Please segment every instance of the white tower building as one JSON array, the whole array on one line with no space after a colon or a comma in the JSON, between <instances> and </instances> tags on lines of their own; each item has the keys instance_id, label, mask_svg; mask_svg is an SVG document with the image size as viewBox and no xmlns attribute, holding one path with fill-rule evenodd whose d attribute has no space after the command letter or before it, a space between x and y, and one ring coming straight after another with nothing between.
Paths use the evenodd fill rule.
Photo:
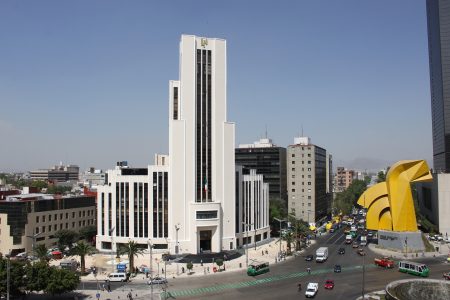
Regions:
<instances>
[{"instance_id":1,"label":"white tower building","mask_svg":"<svg viewBox=\"0 0 450 300\"><path fill-rule=\"evenodd\" d=\"M169 102L169 155L170 159L169 184L169 208L169 236L176 238L169 249L175 253L197 253L203 251L217 252L236 248L235 221L235 167L234 146L235 124L227 122L227 100L226 41L221 39L210 39L187 35L182 35L180 45L180 68L179 81L170 81Z\"/></svg>"}]
</instances>

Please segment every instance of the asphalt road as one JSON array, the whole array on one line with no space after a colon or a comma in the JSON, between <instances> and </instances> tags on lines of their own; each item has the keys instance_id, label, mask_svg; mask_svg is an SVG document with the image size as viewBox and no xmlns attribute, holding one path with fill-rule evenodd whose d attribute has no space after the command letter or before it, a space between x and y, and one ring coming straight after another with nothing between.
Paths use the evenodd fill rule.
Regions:
<instances>
[{"instance_id":1,"label":"asphalt road","mask_svg":"<svg viewBox=\"0 0 450 300\"><path fill-rule=\"evenodd\" d=\"M344 243L345 237L344 232L340 230L335 233L319 237L317 243L300 256L277 264L271 263L270 272L254 277L247 276L245 272L226 272L214 274L207 276L187 278L180 278L169 281L168 290L173 298L188 299L200 299L204 298L213 299L291 299L305 298L304 293L308 282L319 282L319 291L314 299L354 299L362 294L364 277L364 288L366 292L375 291L384 289L387 283L399 279L414 278L414 276L398 272L397 268L391 269L386 269L374 266L373 260L376 256L368 248L364 248L367 254L365 257L358 255L353 247ZM430 278L442 279L442 273L450 271L450 266L443 263L442 258L427 258L420 261L430 266ZM322 246L329 246L329 258L325 263L308 262L304 260L304 256L311 254L315 255L316 249ZM131 281L130 283L112 283L112 289L126 287L130 288L139 286ZM325 290L323 286L326 279L333 279L336 287L332 290ZM335 264L341 264L343 273L334 273L333 269ZM85 283L85 289L96 289L96 283ZM343 255L338 254L338 248L344 247L347 252ZM302 283L302 291L298 292L297 284ZM308 275L306 271L309 266L312 274ZM145 288L141 283L139 288ZM363 262L365 267L363 272Z\"/></svg>"}]
</instances>

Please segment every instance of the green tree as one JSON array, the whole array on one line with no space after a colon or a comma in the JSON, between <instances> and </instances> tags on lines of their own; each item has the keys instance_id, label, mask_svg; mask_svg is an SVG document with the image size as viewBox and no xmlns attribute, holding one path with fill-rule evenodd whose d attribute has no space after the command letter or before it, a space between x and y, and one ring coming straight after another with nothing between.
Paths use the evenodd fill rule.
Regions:
<instances>
[{"instance_id":1,"label":"green tree","mask_svg":"<svg viewBox=\"0 0 450 300\"><path fill-rule=\"evenodd\" d=\"M377 175L377 183L383 182L386 181L386 173L383 171L379 171Z\"/></svg>"},{"instance_id":2,"label":"green tree","mask_svg":"<svg viewBox=\"0 0 450 300\"><path fill-rule=\"evenodd\" d=\"M10 291L11 295L17 295L21 294L24 289L25 283L24 274L25 276L25 262L12 260L10 263ZM6 294L7 288L7 258L3 257L0 260L0 294Z\"/></svg>"},{"instance_id":3,"label":"green tree","mask_svg":"<svg viewBox=\"0 0 450 300\"><path fill-rule=\"evenodd\" d=\"M79 232L79 237L91 243L93 242L93 238L96 236L97 232L97 227L93 225L91 225L89 226L83 227Z\"/></svg>"},{"instance_id":4,"label":"green tree","mask_svg":"<svg viewBox=\"0 0 450 300\"><path fill-rule=\"evenodd\" d=\"M219 268L220 271L221 267L224 263L223 259L218 258L218 259L215 260L215 262Z\"/></svg>"},{"instance_id":5,"label":"green tree","mask_svg":"<svg viewBox=\"0 0 450 300\"><path fill-rule=\"evenodd\" d=\"M26 272L26 279L27 277L25 289L31 292L35 291L37 292L45 290L47 286L49 277L50 277L51 269L46 262L38 262L31 265L27 265Z\"/></svg>"},{"instance_id":6,"label":"green tree","mask_svg":"<svg viewBox=\"0 0 450 300\"><path fill-rule=\"evenodd\" d=\"M76 231L65 229L63 229L55 233L55 237L59 240L58 241L57 243L59 248L62 252L67 246L69 248L69 252L72 249L73 245L78 239L79 235Z\"/></svg>"},{"instance_id":7,"label":"green tree","mask_svg":"<svg viewBox=\"0 0 450 300\"><path fill-rule=\"evenodd\" d=\"M193 270L193 266L192 262L188 262L186 265L187 270L188 268L189 273L187 274L191 274L192 268Z\"/></svg>"},{"instance_id":8,"label":"green tree","mask_svg":"<svg viewBox=\"0 0 450 300\"><path fill-rule=\"evenodd\" d=\"M35 246L34 251L36 258L37 258L42 262L48 263L49 258L48 255L48 249L45 244L39 244Z\"/></svg>"},{"instance_id":9,"label":"green tree","mask_svg":"<svg viewBox=\"0 0 450 300\"><path fill-rule=\"evenodd\" d=\"M270 221L273 222L274 218L282 219L286 214L283 206L281 200L270 200L269 203L269 209Z\"/></svg>"},{"instance_id":10,"label":"green tree","mask_svg":"<svg viewBox=\"0 0 450 300\"><path fill-rule=\"evenodd\" d=\"M287 253L289 256L292 252L292 244L294 240L294 234L290 231L283 235L282 239L285 241L286 241L287 247Z\"/></svg>"},{"instance_id":11,"label":"green tree","mask_svg":"<svg viewBox=\"0 0 450 300\"><path fill-rule=\"evenodd\" d=\"M344 214L348 214L351 213L352 207L356 205L357 201L364 191L366 190L367 186L366 182L361 180L354 180L346 190L342 192L336 194L336 197L334 203L336 209L338 213L341 212Z\"/></svg>"},{"instance_id":12,"label":"green tree","mask_svg":"<svg viewBox=\"0 0 450 300\"><path fill-rule=\"evenodd\" d=\"M46 188L48 187L48 183L44 181L40 180L36 180L31 182L31 187L34 187L39 189Z\"/></svg>"},{"instance_id":13,"label":"green tree","mask_svg":"<svg viewBox=\"0 0 450 300\"><path fill-rule=\"evenodd\" d=\"M130 272L134 272L134 257L140 255L144 254L144 249L139 247L139 244L134 241L130 241L126 244L121 246L119 252L121 254L126 254L128 257L130 269Z\"/></svg>"},{"instance_id":14,"label":"green tree","mask_svg":"<svg viewBox=\"0 0 450 300\"><path fill-rule=\"evenodd\" d=\"M55 268L54 266L49 269L51 270L47 285L43 292L54 295L56 294L60 294L72 291L76 289L80 282L79 276L75 273L68 270Z\"/></svg>"},{"instance_id":15,"label":"green tree","mask_svg":"<svg viewBox=\"0 0 450 300\"><path fill-rule=\"evenodd\" d=\"M95 248L90 245L84 241L78 241L76 245L72 250L72 253L78 256L80 256L81 274L85 274L85 256L88 255L89 255L95 252Z\"/></svg>"}]
</instances>

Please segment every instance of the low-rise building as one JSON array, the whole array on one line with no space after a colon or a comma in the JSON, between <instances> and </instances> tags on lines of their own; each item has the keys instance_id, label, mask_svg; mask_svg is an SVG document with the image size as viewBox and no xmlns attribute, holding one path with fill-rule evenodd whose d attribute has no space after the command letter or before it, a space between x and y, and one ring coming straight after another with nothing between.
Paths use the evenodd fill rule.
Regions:
<instances>
[{"instance_id":1,"label":"low-rise building","mask_svg":"<svg viewBox=\"0 0 450 300\"><path fill-rule=\"evenodd\" d=\"M55 182L78 181L79 177L79 167L76 165L70 165L64 166L61 164L50 169L41 169L30 171L30 179L34 180L51 181Z\"/></svg>"},{"instance_id":2,"label":"low-rise building","mask_svg":"<svg viewBox=\"0 0 450 300\"><path fill-rule=\"evenodd\" d=\"M44 244L48 247L56 245L57 241L55 237L56 232L63 229L68 229L78 231L86 226L95 225L96 214L95 197L80 195L82 196L65 196L41 194L23 194L7 196L5 200L0 201L0 252L16 254L22 252L27 252L31 255L33 248L33 239L36 244Z\"/></svg>"}]
</instances>

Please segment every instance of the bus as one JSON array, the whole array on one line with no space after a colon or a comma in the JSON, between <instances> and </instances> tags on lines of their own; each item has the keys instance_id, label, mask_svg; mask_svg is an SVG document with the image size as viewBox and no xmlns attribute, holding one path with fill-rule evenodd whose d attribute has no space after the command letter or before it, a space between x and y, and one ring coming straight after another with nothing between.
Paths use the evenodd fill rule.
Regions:
<instances>
[{"instance_id":1,"label":"bus","mask_svg":"<svg viewBox=\"0 0 450 300\"><path fill-rule=\"evenodd\" d=\"M399 271L402 272L407 273L415 275L424 277L428 277L429 273L429 269L427 265L415 262L405 261L401 261L398 263Z\"/></svg>"},{"instance_id":2,"label":"bus","mask_svg":"<svg viewBox=\"0 0 450 300\"><path fill-rule=\"evenodd\" d=\"M265 263L254 263L248 266L247 273L250 276L254 276L269 272L269 263L267 262L263 262Z\"/></svg>"}]
</instances>

